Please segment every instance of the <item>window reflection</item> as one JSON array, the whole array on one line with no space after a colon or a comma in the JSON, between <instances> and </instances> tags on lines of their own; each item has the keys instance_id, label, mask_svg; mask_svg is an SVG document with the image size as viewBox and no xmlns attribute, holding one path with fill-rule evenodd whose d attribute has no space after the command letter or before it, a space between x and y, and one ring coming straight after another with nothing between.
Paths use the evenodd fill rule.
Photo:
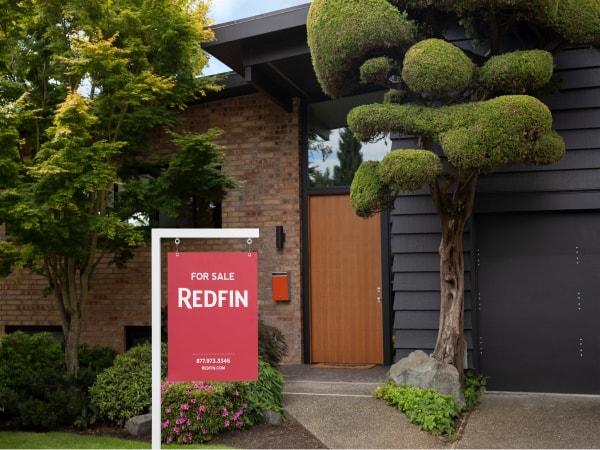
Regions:
<instances>
[{"instance_id":1,"label":"window reflection","mask_svg":"<svg viewBox=\"0 0 600 450\"><path fill-rule=\"evenodd\" d=\"M345 127L330 130L328 140L324 139L315 132L309 133L309 145L308 166L309 186L315 188L337 186L350 186L353 177L361 162L369 160L381 160L391 147L391 141L386 138L373 143L364 143L357 140L349 129Z\"/></svg>"}]
</instances>

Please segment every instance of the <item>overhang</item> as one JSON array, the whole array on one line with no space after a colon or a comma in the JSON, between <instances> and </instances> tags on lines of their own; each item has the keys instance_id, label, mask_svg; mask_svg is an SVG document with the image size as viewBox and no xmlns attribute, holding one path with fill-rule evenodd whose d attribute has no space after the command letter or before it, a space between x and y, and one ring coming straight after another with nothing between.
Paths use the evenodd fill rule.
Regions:
<instances>
[{"instance_id":1,"label":"overhang","mask_svg":"<svg viewBox=\"0 0 600 450\"><path fill-rule=\"evenodd\" d=\"M211 27L215 37L214 41L204 44L203 49L229 67L252 87L268 95L286 110L291 111L293 98L297 97L312 101L324 100L328 98L322 92L312 67L306 32L306 20L310 3L230 22L215 25Z\"/></svg>"},{"instance_id":2,"label":"overhang","mask_svg":"<svg viewBox=\"0 0 600 450\"><path fill-rule=\"evenodd\" d=\"M350 108L367 100L378 101L383 97L381 90L372 88L364 90L359 98L350 97L336 100L332 103L330 98L322 91L313 68L307 40L306 22L310 3L211 26L216 39L202 46L208 53L232 69L235 73L229 74L225 88L220 95L238 95L249 88L266 94L287 111L292 111L294 98L299 98L307 104L311 113L311 127L324 130L344 126L347 112Z\"/></svg>"}]
</instances>

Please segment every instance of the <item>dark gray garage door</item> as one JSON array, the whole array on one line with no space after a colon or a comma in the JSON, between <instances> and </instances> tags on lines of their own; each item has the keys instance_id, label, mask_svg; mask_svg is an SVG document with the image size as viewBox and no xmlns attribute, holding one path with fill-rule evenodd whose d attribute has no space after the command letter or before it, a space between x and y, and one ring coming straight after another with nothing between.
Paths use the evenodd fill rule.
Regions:
<instances>
[{"instance_id":1,"label":"dark gray garage door","mask_svg":"<svg viewBox=\"0 0 600 450\"><path fill-rule=\"evenodd\" d=\"M480 366L483 374L489 376L488 387L494 390L503 390L600 394L600 214L593 213L482 215L476 219L478 265L477 269Z\"/></svg>"}]
</instances>

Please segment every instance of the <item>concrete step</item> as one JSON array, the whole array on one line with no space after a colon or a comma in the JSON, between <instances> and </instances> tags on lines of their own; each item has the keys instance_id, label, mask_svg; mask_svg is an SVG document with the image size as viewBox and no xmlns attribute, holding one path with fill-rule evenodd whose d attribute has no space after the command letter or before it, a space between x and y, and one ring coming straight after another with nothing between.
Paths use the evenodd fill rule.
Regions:
<instances>
[{"instance_id":1,"label":"concrete step","mask_svg":"<svg viewBox=\"0 0 600 450\"><path fill-rule=\"evenodd\" d=\"M284 394L293 395L311 395L334 396L352 396L371 397L373 392L376 387L381 385L381 383L375 382L339 382L317 381L312 380L310 381L286 381L284 388Z\"/></svg>"}]
</instances>

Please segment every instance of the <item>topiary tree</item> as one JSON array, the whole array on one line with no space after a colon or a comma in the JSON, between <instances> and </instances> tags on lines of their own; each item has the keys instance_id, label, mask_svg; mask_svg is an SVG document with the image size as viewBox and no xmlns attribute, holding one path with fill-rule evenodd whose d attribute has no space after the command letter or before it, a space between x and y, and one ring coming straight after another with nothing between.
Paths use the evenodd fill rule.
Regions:
<instances>
[{"instance_id":1,"label":"topiary tree","mask_svg":"<svg viewBox=\"0 0 600 450\"><path fill-rule=\"evenodd\" d=\"M581 45L600 47L600 3L596 0L449 0L432 2L425 0L313 0L307 20L308 41L316 74L324 92L333 97L349 95L365 83L382 85L390 89L383 104L362 105L351 110L348 116L348 126L360 140L373 140L391 132L417 136L420 149L393 150L380 162L366 161L359 167L351 186L351 203L358 216L368 217L386 208L391 208L398 194L428 187L441 224L440 263L441 304L439 329L433 357L456 367L462 377L464 352L464 288L463 231L472 214L478 176L501 165L518 163L551 164L561 159L566 149L561 137L552 130L552 116L548 108L536 98L551 82L553 71L553 54L568 46ZM462 24L476 51L464 50L450 43L445 36L449 27Z\"/></svg>"}]
</instances>

